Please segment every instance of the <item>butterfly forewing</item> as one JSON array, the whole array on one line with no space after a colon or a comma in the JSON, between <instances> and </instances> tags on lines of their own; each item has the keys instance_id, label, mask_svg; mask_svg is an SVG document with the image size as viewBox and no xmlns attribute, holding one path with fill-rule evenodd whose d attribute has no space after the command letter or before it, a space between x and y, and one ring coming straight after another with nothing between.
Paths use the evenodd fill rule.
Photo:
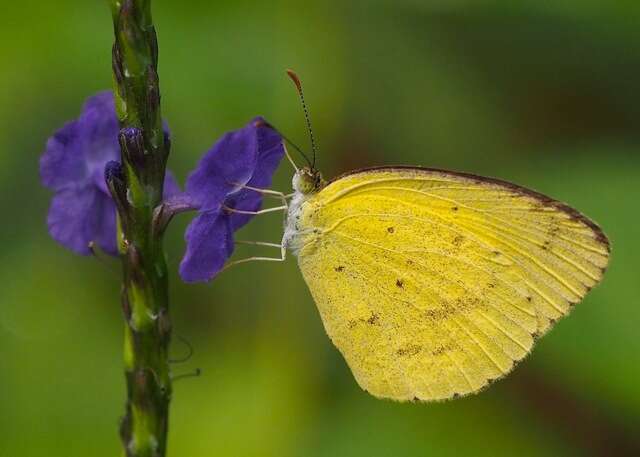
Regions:
<instances>
[{"instance_id":1,"label":"butterfly forewing","mask_svg":"<svg viewBox=\"0 0 640 457\"><path fill-rule=\"evenodd\" d=\"M509 183L438 170L393 168L367 170L350 174L332 182L302 206L300 226L306 237L298 257L301 269L319 309L327 333L344 356L360 385L375 396L403 400L436 400L471 393L509 372L531 349L535 336L544 333L556 319L566 314L601 278L609 256L608 241L595 224L565 205Z\"/></svg>"}]
</instances>

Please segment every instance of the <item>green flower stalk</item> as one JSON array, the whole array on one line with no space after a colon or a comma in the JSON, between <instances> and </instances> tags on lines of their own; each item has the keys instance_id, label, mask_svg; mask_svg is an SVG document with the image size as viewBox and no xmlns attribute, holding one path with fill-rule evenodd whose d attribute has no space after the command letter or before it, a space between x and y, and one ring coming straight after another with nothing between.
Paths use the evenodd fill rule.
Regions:
<instances>
[{"instance_id":1,"label":"green flower stalk","mask_svg":"<svg viewBox=\"0 0 640 457\"><path fill-rule=\"evenodd\" d=\"M124 0L111 2L115 37L113 49L113 68L116 108L121 129L119 138L121 153L121 169L115 165L106 171L107 182L118 211L118 246L123 266L122 304L125 321L124 356L127 391L126 413L121 423L120 434L127 457L164 457L166 452L171 383L168 353L171 335L171 324L168 305L168 280L161 230L154 229L154 209L161 204L166 164L170 146L168 138L163 129L160 107L160 96L157 69L158 56L156 34L152 21L149 0Z\"/></svg>"}]
</instances>

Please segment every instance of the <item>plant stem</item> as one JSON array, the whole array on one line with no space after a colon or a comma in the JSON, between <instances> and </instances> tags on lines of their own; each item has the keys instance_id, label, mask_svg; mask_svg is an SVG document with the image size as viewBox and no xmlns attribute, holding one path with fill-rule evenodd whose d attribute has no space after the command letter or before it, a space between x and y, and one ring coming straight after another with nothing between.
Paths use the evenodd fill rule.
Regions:
<instances>
[{"instance_id":1,"label":"plant stem","mask_svg":"<svg viewBox=\"0 0 640 457\"><path fill-rule=\"evenodd\" d=\"M168 310L168 287L167 272L161 232L153 229L153 211L161 203L166 163L170 145L168 137L163 131L157 70L157 43L150 10L150 0L111 0L115 37L113 49L113 69L116 105L121 126L120 141L122 166L119 176L111 177L109 187L118 207L119 231L119 245L123 266L122 303L125 321L124 356L127 391L126 413L121 423L120 433L126 457L165 457L166 449L171 382L168 355L171 331L171 325Z\"/></svg>"}]
</instances>

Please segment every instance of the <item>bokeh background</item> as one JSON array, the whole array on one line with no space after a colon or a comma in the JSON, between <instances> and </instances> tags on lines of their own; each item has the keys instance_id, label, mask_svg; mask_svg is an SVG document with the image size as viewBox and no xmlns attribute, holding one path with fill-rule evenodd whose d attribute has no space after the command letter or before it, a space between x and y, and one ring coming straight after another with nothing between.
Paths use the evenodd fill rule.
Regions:
<instances>
[{"instance_id":1,"label":"bokeh background","mask_svg":"<svg viewBox=\"0 0 640 457\"><path fill-rule=\"evenodd\" d=\"M510 455L533 456L640 455L640 280L640 215L640 5L635 1L560 0L556 1L388 0L349 2L154 0L154 14L159 34L163 112L173 131L172 169L182 183L199 158L218 136L261 113L300 144L307 142L300 105L283 69L294 67L303 78L320 148L319 166L329 177L356 167L381 164L412 164L462 170L511 180L568 202L600 223L613 242L613 260L602 284L547 336L513 374L475 397L438 404L402 404L375 400L359 390L343 360L326 337L314 304L292 258L285 264L249 264L227 271L209 285L184 285L176 275L189 216L181 215L170 228L167 239L175 331L196 349L190 361L173 367L176 375L202 368L202 376L176 382L171 421L170 456L371 456ZM38 182L38 159L48 135L78 113L85 97L110 86L111 19L106 1L46 0L3 1L0 36L0 457L119 456L116 427L125 399L121 364L122 329L117 261L76 257L49 239L44 222L50 195ZM281 218L274 214L254 220L239 237L276 242L281 235ZM292 170L284 163L273 187L287 191ZM177 358L188 348L176 338L172 349Z\"/></svg>"}]
</instances>

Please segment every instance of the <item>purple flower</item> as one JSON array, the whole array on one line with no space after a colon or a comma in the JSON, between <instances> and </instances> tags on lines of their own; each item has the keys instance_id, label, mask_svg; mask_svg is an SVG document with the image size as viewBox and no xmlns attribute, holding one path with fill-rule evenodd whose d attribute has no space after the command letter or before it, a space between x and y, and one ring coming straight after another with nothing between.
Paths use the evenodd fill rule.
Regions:
<instances>
[{"instance_id":1,"label":"purple flower","mask_svg":"<svg viewBox=\"0 0 640 457\"><path fill-rule=\"evenodd\" d=\"M120 160L120 148L118 142L119 125L116 114L112 92L106 91L89 98L86 102L79 118L68 123L54 134L47 142L45 151L40 160L40 173L42 184L55 192L49 210L47 221L50 234L55 240L78 254L86 255L90 253L89 243L94 242L104 251L113 255L117 255L116 238L116 207L105 184L104 173L107 162ZM164 195L168 197L179 192L179 187L169 172L165 180Z\"/></svg>"},{"instance_id":2,"label":"purple flower","mask_svg":"<svg viewBox=\"0 0 640 457\"><path fill-rule=\"evenodd\" d=\"M203 157L195 170L187 179L185 196L189 199L191 206L199 212L187 229L185 236L187 246L185 255L180 265L180 275L185 282L207 281L213 278L222 268L234 250L233 233L247 223L254 216L247 214L240 214L228 211L225 207L245 211L256 211L260 209L263 195L244 186L264 189L271 185L272 176L284 154L281 136L258 116L241 129L225 134Z\"/></svg>"}]
</instances>

